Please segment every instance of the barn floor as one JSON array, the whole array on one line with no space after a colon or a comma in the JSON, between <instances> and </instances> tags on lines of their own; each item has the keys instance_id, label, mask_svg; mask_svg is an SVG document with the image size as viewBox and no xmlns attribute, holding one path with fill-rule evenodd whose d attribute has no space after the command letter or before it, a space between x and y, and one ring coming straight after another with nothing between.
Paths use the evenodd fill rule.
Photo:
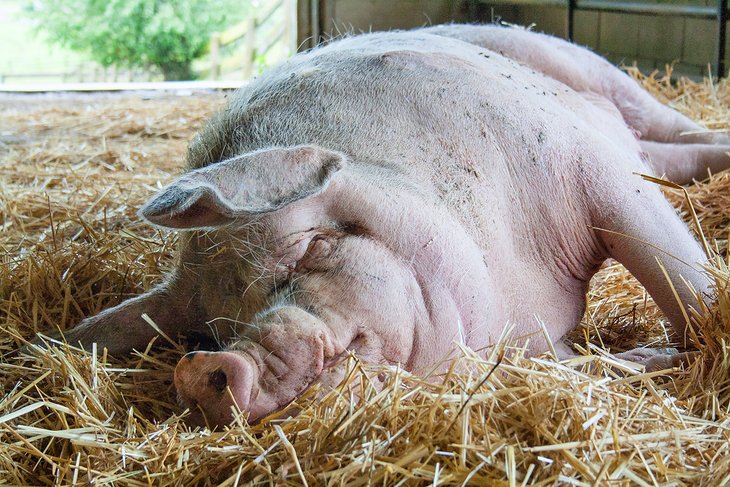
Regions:
<instances>
[{"instance_id":1,"label":"barn floor","mask_svg":"<svg viewBox=\"0 0 730 487\"><path fill-rule=\"evenodd\" d=\"M701 358L688 369L662 376L619 365L608 353L644 345L662 347L672 340L664 319L642 289L620 265L607 265L594 280L583 325L571 338L590 353L583 358L560 364L547 355L527 360L519 352L501 360L499 349L484 360L465 350L460 364L441 381L423 380L396 368L366 366L351 358L351 374L338 390L320 398L314 389L298 402L303 411L295 418L272 417L253 427L240 420L226 431L190 430L184 423L185 413L178 407L171 381L174 365L184 352L180 347L141 352L130 358L107 357L100 349L86 353L62 346L30 356L17 351L37 332L69 328L81 319L149 288L170 266L176 237L143 224L134 212L147 198L181 171L188 140L207 117L223 105L223 94L199 93L188 96L134 94L0 97L0 248L0 484L234 485L247 483L336 484L552 485L556 483L579 485L721 485L730 482L730 274L726 266L730 203L730 174L722 173L686 189L715 253L708 275L718 290L718 305L697 313ZM717 130L730 129L730 90L726 82L696 84L686 81L671 86L666 78L641 78L656 96ZM666 193L689 222L689 207L681 190ZM382 392L370 386L368 376L376 371L387 378Z\"/></svg>"}]
</instances>

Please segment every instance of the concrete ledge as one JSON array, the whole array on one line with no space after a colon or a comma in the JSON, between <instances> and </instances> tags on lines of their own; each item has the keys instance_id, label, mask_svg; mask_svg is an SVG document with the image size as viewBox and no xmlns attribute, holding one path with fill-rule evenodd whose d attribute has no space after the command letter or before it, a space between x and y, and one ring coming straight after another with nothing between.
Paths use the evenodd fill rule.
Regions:
<instances>
[{"instance_id":1,"label":"concrete ledge","mask_svg":"<svg viewBox=\"0 0 730 487\"><path fill-rule=\"evenodd\" d=\"M181 81L159 82L101 82L79 83L49 83L27 84L0 84L0 92L7 93L33 93L56 92L92 92L135 91L167 91L222 90L233 90L245 85L248 81L234 80L217 81L205 80L203 81Z\"/></svg>"}]
</instances>

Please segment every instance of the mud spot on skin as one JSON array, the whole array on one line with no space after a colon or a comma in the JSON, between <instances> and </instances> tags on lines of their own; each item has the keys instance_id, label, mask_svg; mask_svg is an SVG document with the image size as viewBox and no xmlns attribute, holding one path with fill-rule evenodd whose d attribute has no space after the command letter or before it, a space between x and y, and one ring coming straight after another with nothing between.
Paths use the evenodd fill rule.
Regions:
<instances>
[{"instance_id":1,"label":"mud spot on skin","mask_svg":"<svg viewBox=\"0 0 730 487\"><path fill-rule=\"evenodd\" d=\"M219 393L223 392L227 386L227 379L226 374L221 370L219 369L215 371L208 374L208 381L211 386Z\"/></svg>"},{"instance_id":2,"label":"mud spot on skin","mask_svg":"<svg viewBox=\"0 0 730 487\"><path fill-rule=\"evenodd\" d=\"M183 358L187 360L189 362L191 362L197 354L199 352L189 352L191 353L187 353Z\"/></svg>"},{"instance_id":3,"label":"mud spot on skin","mask_svg":"<svg viewBox=\"0 0 730 487\"><path fill-rule=\"evenodd\" d=\"M340 225L340 230L345 233L350 235L359 236L367 236L367 232L365 228L355 223L349 222L345 222Z\"/></svg>"},{"instance_id":4,"label":"mud spot on skin","mask_svg":"<svg viewBox=\"0 0 730 487\"><path fill-rule=\"evenodd\" d=\"M367 277L372 280L374 280L380 282L385 282L385 279L384 279L380 276L373 274L369 273L365 273L366 277Z\"/></svg>"}]
</instances>

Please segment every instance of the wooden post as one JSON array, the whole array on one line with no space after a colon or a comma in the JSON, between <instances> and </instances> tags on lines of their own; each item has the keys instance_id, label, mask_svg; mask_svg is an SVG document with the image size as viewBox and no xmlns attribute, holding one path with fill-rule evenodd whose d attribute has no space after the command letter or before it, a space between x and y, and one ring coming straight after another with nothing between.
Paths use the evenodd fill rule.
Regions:
<instances>
[{"instance_id":1,"label":"wooden post","mask_svg":"<svg viewBox=\"0 0 730 487\"><path fill-rule=\"evenodd\" d=\"M727 29L728 14L727 10L728 2L727 0L718 0L718 11L717 15L718 25L718 30L716 54L717 55L716 68L716 75L718 80L724 77L726 73L725 59L726 27Z\"/></svg>"},{"instance_id":2,"label":"wooden post","mask_svg":"<svg viewBox=\"0 0 730 487\"><path fill-rule=\"evenodd\" d=\"M311 47L310 43L311 33L311 0L296 0L296 37L297 49L307 49Z\"/></svg>"},{"instance_id":3,"label":"wooden post","mask_svg":"<svg viewBox=\"0 0 730 487\"><path fill-rule=\"evenodd\" d=\"M576 5L576 0L568 0L566 8L566 38L572 42L574 39L574 21Z\"/></svg>"},{"instance_id":4,"label":"wooden post","mask_svg":"<svg viewBox=\"0 0 730 487\"><path fill-rule=\"evenodd\" d=\"M220 72L220 33L212 33L210 44L211 63L210 76L211 80L217 80L219 76Z\"/></svg>"},{"instance_id":5,"label":"wooden post","mask_svg":"<svg viewBox=\"0 0 730 487\"><path fill-rule=\"evenodd\" d=\"M257 21L255 17L249 17L246 22L247 22L246 32L244 40L243 53L243 63L242 68L243 74L243 78L247 80L252 78L255 55L255 38Z\"/></svg>"},{"instance_id":6,"label":"wooden post","mask_svg":"<svg viewBox=\"0 0 730 487\"><path fill-rule=\"evenodd\" d=\"M320 40L320 20L319 0L312 0L310 5L311 9L310 17L311 19L311 47L315 47L319 44Z\"/></svg>"}]
</instances>

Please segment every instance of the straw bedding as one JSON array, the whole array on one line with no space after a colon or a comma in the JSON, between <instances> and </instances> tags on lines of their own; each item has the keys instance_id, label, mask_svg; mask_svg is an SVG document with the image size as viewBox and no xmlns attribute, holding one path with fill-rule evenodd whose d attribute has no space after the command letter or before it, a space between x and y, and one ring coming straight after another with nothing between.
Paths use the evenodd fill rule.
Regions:
<instances>
[{"instance_id":1,"label":"straw bedding","mask_svg":"<svg viewBox=\"0 0 730 487\"><path fill-rule=\"evenodd\" d=\"M242 417L224 432L187 428L171 382L174 364L185 351L178 347L142 351L129 358L113 358L96 349L83 352L61 346L30 356L16 352L35 332L73 326L82 318L148 289L171 264L176 235L155 230L134 216L139 205L180 171L188 139L206 118L223 104L223 94L197 94L189 96L106 95L4 98L0 115L0 196L2 261L0 272L0 484L234 485L247 483L328 484L375 484L616 485L639 484L719 485L730 482L730 344L730 275L726 263L730 205L730 174L720 174L687 188L714 257L707 274L716 284L718 305L697 311L700 357L691 367L667 375L649 374L614 359L610 353L642 345L661 347L674 340L667 324L641 286L618 264L606 265L592 283L584 325L571 336L586 355L569 363L558 363L548 354L528 360L519 350L505 357L500 348L481 358L465 349L458 364L440 380L426 380L394 367L370 366L350 358L350 374L338 389L323 397L314 387L299 402L300 414L292 419L281 413L250 427ZM716 130L730 129L730 90L727 83L669 83L668 77L634 75L659 98ZM691 225L690 207L681 190L667 190L667 195ZM386 380L382 391L372 387L369 377L377 373Z\"/></svg>"}]
</instances>

